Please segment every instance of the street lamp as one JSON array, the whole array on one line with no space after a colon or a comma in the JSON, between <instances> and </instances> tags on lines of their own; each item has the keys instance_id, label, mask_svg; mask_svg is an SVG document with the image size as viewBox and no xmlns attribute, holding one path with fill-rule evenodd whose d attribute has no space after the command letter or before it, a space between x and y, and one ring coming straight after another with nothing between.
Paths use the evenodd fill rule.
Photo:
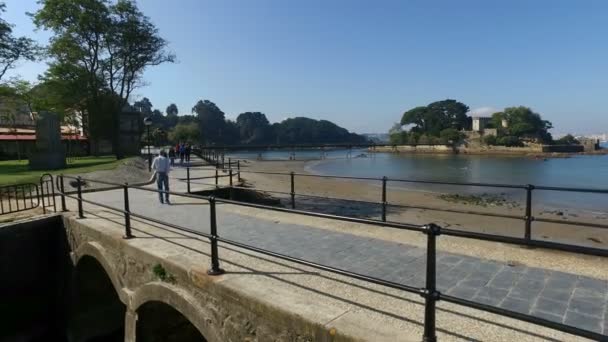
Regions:
<instances>
[{"instance_id":1,"label":"street lamp","mask_svg":"<svg viewBox=\"0 0 608 342\"><path fill-rule=\"evenodd\" d=\"M151 117L145 117L143 121L143 122L147 129L147 142L148 148L147 146L148 152L148 166L149 172L151 172L152 156L151 157L150 144L151 143L150 136L150 127L152 123L152 121Z\"/></svg>"}]
</instances>

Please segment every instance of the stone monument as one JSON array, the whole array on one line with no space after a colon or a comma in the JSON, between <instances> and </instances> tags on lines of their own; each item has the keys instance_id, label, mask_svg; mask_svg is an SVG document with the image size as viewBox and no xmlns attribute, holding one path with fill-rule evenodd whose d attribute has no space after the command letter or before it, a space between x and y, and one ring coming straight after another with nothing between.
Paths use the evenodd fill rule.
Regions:
<instances>
[{"instance_id":1,"label":"stone monument","mask_svg":"<svg viewBox=\"0 0 608 342\"><path fill-rule=\"evenodd\" d=\"M61 140L60 124L56 114L48 112L39 112L36 124L36 142L35 147L29 157L29 166L31 170L61 169L66 167L66 152Z\"/></svg>"}]
</instances>

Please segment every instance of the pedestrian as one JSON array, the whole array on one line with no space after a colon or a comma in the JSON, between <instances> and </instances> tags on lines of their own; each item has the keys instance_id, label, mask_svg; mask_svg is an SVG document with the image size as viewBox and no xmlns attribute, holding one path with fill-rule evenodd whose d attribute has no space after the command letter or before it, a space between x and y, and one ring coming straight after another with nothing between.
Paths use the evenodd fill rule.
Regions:
<instances>
[{"instance_id":1,"label":"pedestrian","mask_svg":"<svg viewBox=\"0 0 608 342\"><path fill-rule=\"evenodd\" d=\"M169 151L170 165L173 167L175 164L176 153L174 147L171 147Z\"/></svg>"},{"instance_id":2,"label":"pedestrian","mask_svg":"<svg viewBox=\"0 0 608 342\"><path fill-rule=\"evenodd\" d=\"M188 143L185 148L185 154L186 162L189 163L190 161L191 150L192 148L190 144Z\"/></svg>"},{"instance_id":3,"label":"pedestrian","mask_svg":"<svg viewBox=\"0 0 608 342\"><path fill-rule=\"evenodd\" d=\"M156 173L157 186L159 198L161 204L165 203L170 204L169 197L169 179L168 177L170 169L170 162L165 151L161 150L159 155L153 160L152 167ZM163 202L163 190L165 197L164 195L165 200Z\"/></svg>"},{"instance_id":4,"label":"pedestrian","mask_svg":"<svg viewBox=\"0 0 608 342\"><path fill-rule=\"evenodd\" d=\"M182 142L179 147L180 165L182 165L184 161L185 155L185 146Z\"/></svg>"}]
</instances>

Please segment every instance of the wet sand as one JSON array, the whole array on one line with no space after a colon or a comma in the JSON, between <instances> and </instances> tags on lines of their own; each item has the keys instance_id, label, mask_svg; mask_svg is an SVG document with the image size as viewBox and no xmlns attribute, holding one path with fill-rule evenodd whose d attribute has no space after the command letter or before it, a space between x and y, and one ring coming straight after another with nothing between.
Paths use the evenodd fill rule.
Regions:
<instances>
[{"instance_id":1,"label":"wet sand","mask_svg":"<svg viewBox=\"0 0 608 342\"><path fill-rule=\"evenodd\" d=\"M517 237L524 237L525 225L523 218L525 214L524 199L499 203L492 202L479 204L474 201L449 201L441 197L440 189L434 187L433 192L400 188L389 186L387 190L387 220L404 223L421 224L435 223L445 228ZM342 215L380 219L382 214L381 198L382 192L381 182L372 183L365 181L315 177L295 175L296 208L301 209ZM532 222L532 239L544 240L581 245L598 248L608 248L608 229L576 226L567 223L573 221L606 224L608 217L606 213L585 211L574 208L546 208L540 203L535 203L532 215L536 218L556 220L561 223ZM271 175L248 173L250 171L291 172L312 175L307 169L307 161L253 161L249 160L242 163L242 177L247 184L259 190L290 192L290 175ZM271 194L281 200L286 207L291 205L289 194ZM421 207L438 209L464 211L468 213L458 213L417 208L411 207ZM515 216L520 219L486 216L473 213ZM323 199L303 196L306 195L332 197L332 199Z\"/></svg>"}]
</instances>

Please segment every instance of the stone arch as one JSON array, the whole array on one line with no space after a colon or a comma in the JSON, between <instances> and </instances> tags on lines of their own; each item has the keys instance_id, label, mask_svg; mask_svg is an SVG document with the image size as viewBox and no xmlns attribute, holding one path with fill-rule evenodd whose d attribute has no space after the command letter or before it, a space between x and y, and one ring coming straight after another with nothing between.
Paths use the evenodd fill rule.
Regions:
<instances>
[{"instance_id":1,"label":"stone arch","mask_svg":"<svg viewBox=\"0 0 608 342\"><path fill-rule=\"evenodd\" d=\"M125 315L127 307L120 297L121 289L116 287L116 279L112 279L114 274L104 258L99 254L100 250L94 249L98 252L88 252L77 255L77 260L72 279L71 285L67 332L69 341L124 341L125 323Z\"/></svg>"},{"instance_id":2,"label":"stone arch","mask_svg":"<svg viewBox=\"0 0 608 342\"><path fill-rule=\"evenodd\" d=\"M197 301L188 291L174 285L158 282L153 282L142 286L134 292L132 296L131 309L136 312L147 303L156 302L165 304L172 308L180 314L191 323L206 340L212 342L217 342L222 341L218 332L212 324L212 317L211 313L196 305Z\"/></svg>"},{"instance_id":3,"label":"stone arch","mask_svg":"<svg viewBox=\"0 0 608 342\"><path fill-rule=\"evenodd\" d=\"M79 246L76 251L74 265L77 267L82 258L86 256L94 258L104 269L121 301L126 305L128 305L128 294L123 288L123 282L118 273L109 261L106 250L100 243L92 241L94 242L87 242Z\"/></svg>"}]
</instances>

